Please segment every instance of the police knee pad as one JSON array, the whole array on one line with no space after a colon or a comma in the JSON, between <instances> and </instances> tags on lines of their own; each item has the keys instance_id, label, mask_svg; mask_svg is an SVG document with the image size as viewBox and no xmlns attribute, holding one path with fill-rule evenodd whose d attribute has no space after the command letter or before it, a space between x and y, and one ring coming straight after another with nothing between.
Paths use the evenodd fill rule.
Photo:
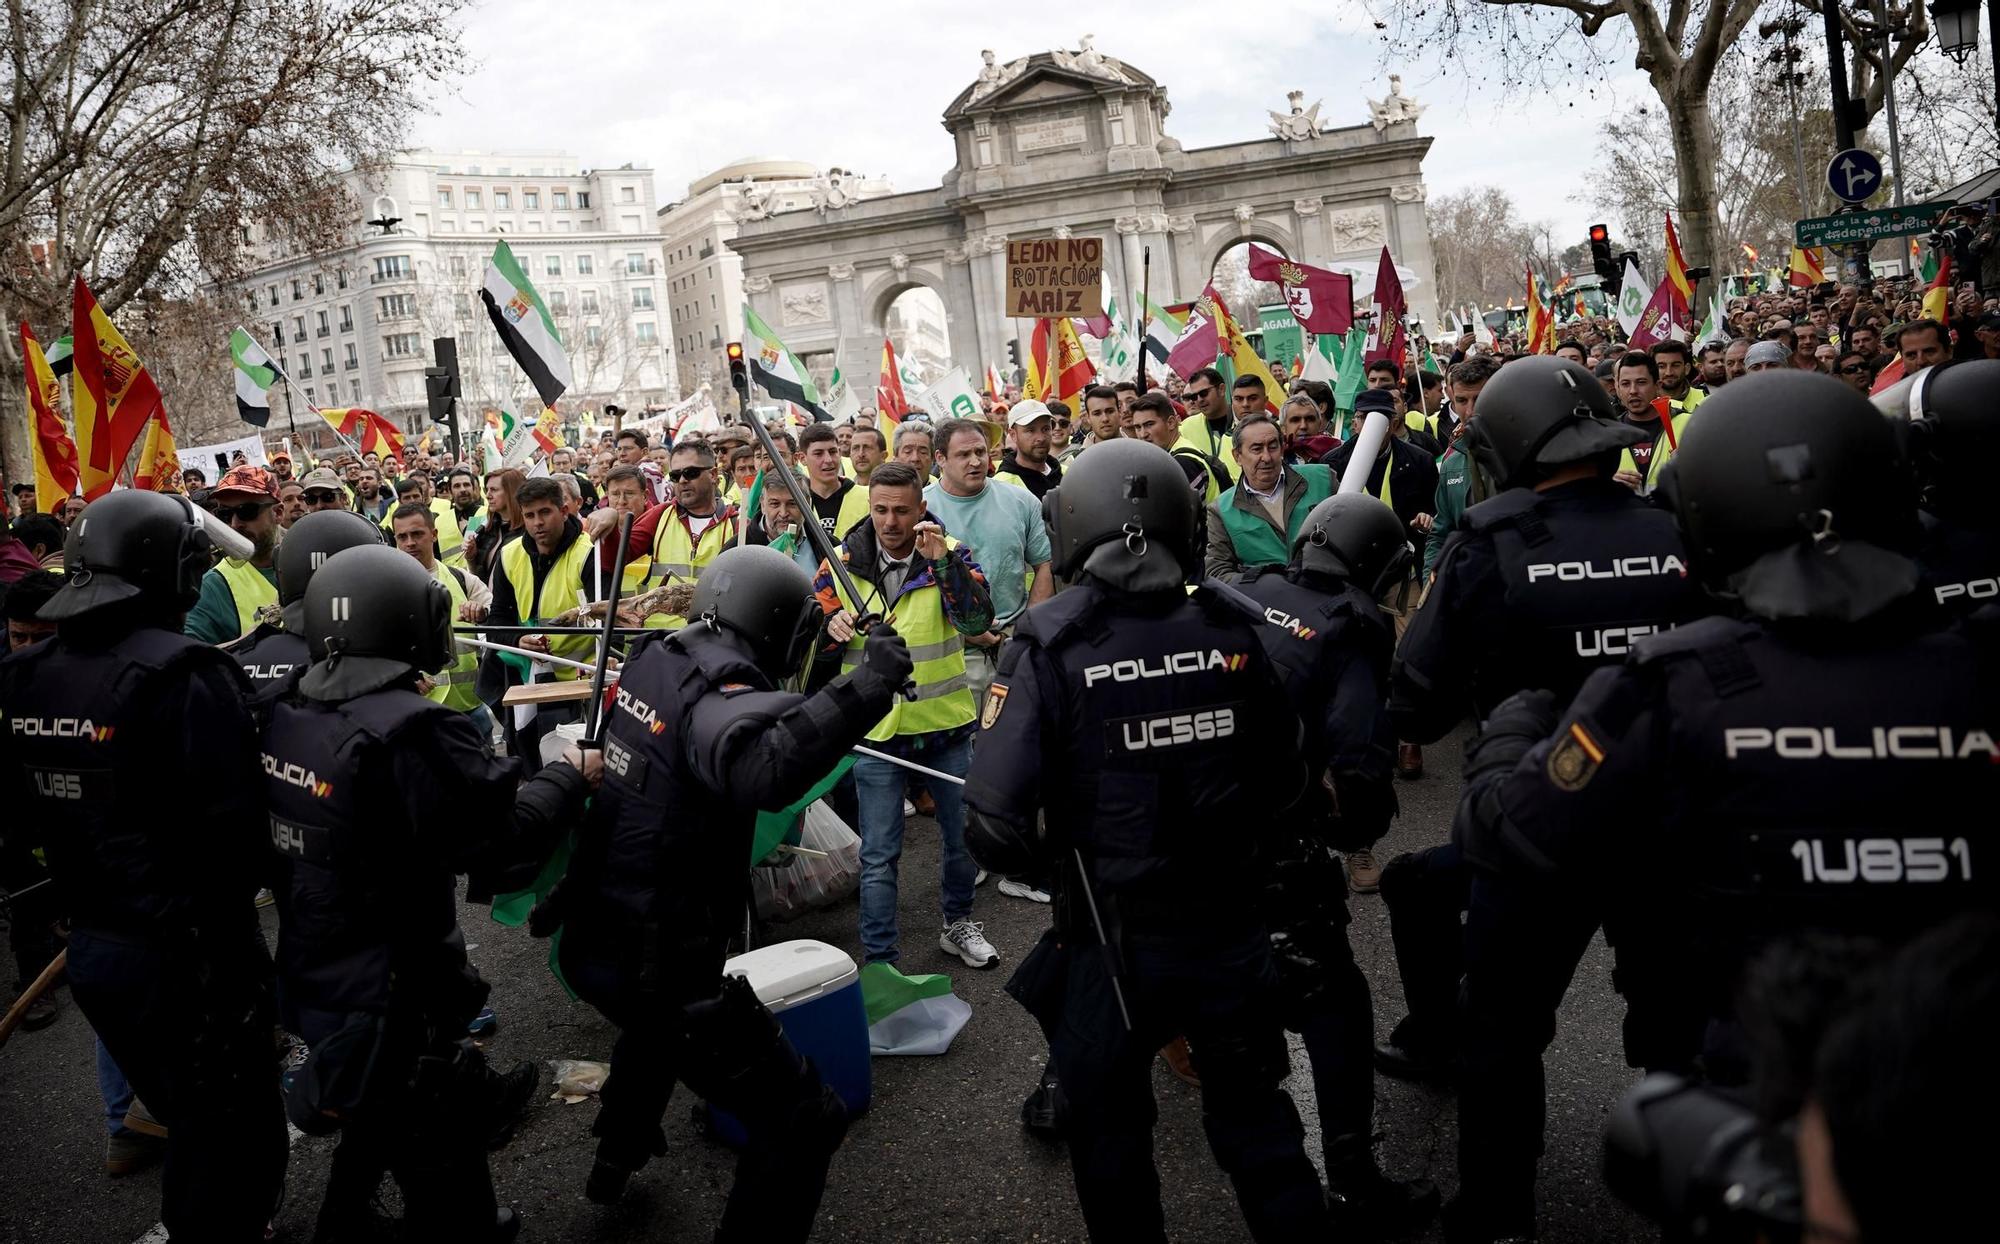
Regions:
<instances>
[{"instance_id":1,"label":"police knee pad","mask_svg":"<svg viewBox=\"0 0 2000 1244\"><path fill-rule=\"evenodd\" d=\"M1289 1048L1281 1029L1274 1024L1268 1028L1246 1029L1206 1035L1197 1043L1191 1043L1204 1088L1204 1103L1236 1096L1259 1094L1276 1089L1290 1075Z\"/></svg>"}]
</instances>

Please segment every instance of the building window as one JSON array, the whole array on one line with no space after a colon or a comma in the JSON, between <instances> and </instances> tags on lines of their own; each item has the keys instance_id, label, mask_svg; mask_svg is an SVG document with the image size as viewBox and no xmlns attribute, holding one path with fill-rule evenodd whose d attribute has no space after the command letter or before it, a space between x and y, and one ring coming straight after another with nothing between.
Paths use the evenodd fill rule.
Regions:
<instances>
[{"instance_id":1,"label":"building window","mask_svg":"<svg viewBox=\"0 0 2000 1244\"><path fill-rule=\"evenodd\" d=\"M632 204L637 202L635 187L628 185L620 187L620 202L627 204Z\"/></svg>"},{"instance_id":2,"label":"building window","mask_svg":"<svg viewBox=\"0 0 2000 1244\"><path fill-rule=\"evenodd\" d=\"M599 313L598 296L598 291L594 289L585 289L580 292L579 299L581 312L588 315L593 315Z\"/></svg>"},{"instance_id":3,"label":"building window","mask_svg":"<svg viewBox=\"0 0 2000 1244\"><path fill-rule=\"evenodd\" d=\"M330 317L327 311L321 310L316 313L316 336L323 338L330 335L331 331Z\"/></svg>"},{"instance_id":4,"label":"building window","mask_svg":"<svg viewBox=\"0 0 2000 1244\"><path fill-rule=\"evenodd\" d=\"M471 315L471 295L463 291L457 291L454 295L454 314L462 319Z\"/></svg>"},{"instance_id":5,"label":"building window","mask_svg":"<svg viewBox=\"0 0 2000 1244\"><path fill-rule=\"evenodd\" d=\"M352 332L354 327L351 306L345 304L339 307L340 317L340 331L345 332Z\"/></svg>"},{"instance_id":6,"label":"building window","mask_svg":"<svg viewBox=\"0 0 2000 1244\"><path fill-rule=\"evenodd\" d=\"M305 391L309 404L316 404L316 391L314 387L308 386ZM309 367L307 370L309 374Z\"/></svg>"},{"instance_id":7,"label":"building window","mask_svg":"<svg viewBox=\"0 0 2000 1244\"><path fill-rule=\"evenodd\" d=\"M378 301L380 308L379 318L387 320L415 314L415 295L405 293L381 297Z\"/></svg>"},{"instance_id":8,"label":"building window","mask_svg":"<svg viewBox=\"0 0 2000 1244\"><path fill-rule=\"evenodd\" d=\"M522 194L524 210L540 210L540 194L538 190L524 190Z\"/></svg>"},{"instance_id":9,"label":"building window","mask_svg":"<svg viewBox=\"0 0 2000 1244\"><path fill-rule=\"evenodd\" d=\"M465 205L468 209L478 209L482 207L482 195L480 189L468 188L464 191Z\"/></svg>"},{"instance_id":10,"label":"building window","mask_svg":"<svg viewBox=\"0 0 2000 1244\"><path fill-rule=\"evenodd\" d=\"M592 346L602 345L603 340L603 330L601 326L596 324L587 324L584 330L584 339L586 344Z\"/></svg>"},{"instance_id":11,"label":"building window","mask_svg":"<svg viewBox=\"0 0 2000 1244\"><path fill-rule=\"evenodd\" d=\"M300 354L297 358L298 365L297 374L301 377L309 377L312 373L312 368L310 356L305 354Z\"/></svg>"},{"instance_id":12,"label":"building window","mask_svg":"<svg viewBox=\"0 0 2000 1244\"><path fill-rule=\"evenodd\" d=\"M437 196L437 203L439 207L449 208L453 207L453 196L451 188L439 186Z\"/></svg>"},{"instance_id":13,"label":"building window","mask_svg":"<svg viewBox=\"0 0 2000 1244\"><path fill-rule=\"evenodd\" d=\"M645 274L645 256L641 253L627 253L626 258L626 274Z\"/></svg>"},{"instance_id":14,"label":"building window","mask_svg":"<svg viewBox=\"0 0 2000 1244\"><path fill-rule=\"evenodd\" d=\"M303 316L294 317L295 340L301 342L305 341L306 335L306 324Z\"/></svg>"},{"instance_id":15,"label":"building window","mask_svg":"<svg viewBox=\"0 0 2000 1244\"><path fill-rule=\"evenodd\" d=\"M351 382L352 400L358 404L362 399L362 388L358 379Z\"/></svg>"},{"instance_id":16,"label":"building window","mask_svg":"<svg viewBox=\"0 0 2000 1244\"><path fill-rule=\"evenodd\" d=\"M321 374L330 375L334 370L334 361L332 349L328 348L322 350L322 361Z\"/></svg>"},{"instance_id":17,"label":"building window","mask_svg":"<svg viewBox=\"0 0 2000 1244\"><path fill-rule=\"evenodd\" d=\"M292 299L295 301L303 299L303 284L300 278L293 278L291 282L291 287Z\"/></svg>"},{"instance_id":18,"label":"building window","mask_svg":"<svg viewBox=\"0 0 2000 1244\"><path fill-rule=\"evenodd\" d=\"M632 289L632 304L634 310L651 310L654 306L653 289L649 286L637 286Z\"/></svg>"},{"instance_id":19,"label":"building window","mask_svg":"<svg viewBox=\"0 0 2000 1244\"><path fill-rule=\"evenodd\" d=\"M553 254L545 256L545 275L560 276L562 272L562 260L560 255Z\"/></svg>"},{"instance_id":20,"label":"building window","mask_svg":"<svg viewBox=\"0 0 2000 1244\"><path fill-rule=\"evenodd\" d=\"M466 275L466 260L463 254L454 254L449 257L449 266L450 274L455 277L462 277Z\"/></svg>"},{"instance_id":21,"label":"building window","mask_svg":"<svg viewBox=\"0 0 2000 1244\"><path fill-rule=\"evenodd\" d=\"M348 286L348 275L345 269L343 268L336 272L336 287L340 290L345 290Z\"/></svg>"},{"instance_id":22,"label":"building window","mask_svg":"<svg viewBox=\"0 0 2000 1244\"><path fill-rule=\"evenodd\" d=\"M271 329L274 343L282 347L285 343L285 338L282 321L273 322Z\"/></svg>"},{"instance_id":23,"label":"building window","mask_svg":"<svg viewBox=\"0 0 2000 1244\"><path fill-rule=\"evenodd\" d=\"M577 193L577 206L579 209L586 210L590 208L590 195L588 191L579 190Z\"/></svg>"},{"instance_id":24,"label":"building window","mask_svg":"<svg viewBox=\"0 0 2000 1244\"><path fill-rule=\"evenodd\" d=\"M315 296L323 296L325 292L325 282L323 274L316 274L313 278L313 287Z\"/></svg>"},{"instance_id":25,"label":"building window","mask_svg":"<svg viewBox=\"0 0 2000 1244\"><path fill-rule=\"evenodd\" d=\"M406 255L376 257L374 262L375 268L373 280L377 283L390 280L406 279L412 275L413 268L410 257Z\"/></svg>"},{"instance_id":26,"label":"building window","mask_svg":"<svg viewBox=\"0 0 2000 1244\"><path fill-rule=\"evenodd\" d=\"M564 190L553 190L552 195L553 208L567 210L570 205L568 192Z\"/></svg>"},{"instance_id":27,"label":"building window","mask_svg":"<svg viewBox=\"0 0 2000 1244\"><path fill-rule=\"evenodd\" d=\"M344 351L344 369L352 371L358 368L358 354L356 345L350 342L345 344Z\"/></svg>"},{"instance_id":28,"label":"building window","mask_svg":"<svg viewBox=\"0 0 2000 1244\"><path fill-rule=\"evenodd\" d=\"M579 275L591 275L594 271L594 259L589 255L579 255L576 259L576 270Z\"/></svg>"},{"instance_id":29,"label":"building window","mask_svg":"<svg viewBox=\"0 0 2000 1244\"><path fill-rule=\"evenodd\" d=\"M549 291L548 304L551 313L559 314L567 311L567 294L565 290L559 288Z\"/></svg>"},{"instance_id":30,"label":"building window","mask_svg":"<svg viewBox=\"0 0 2000 1244\"><path fill-rule=\"evenodd\" d=\"M718 309L717 304L717 296L711 292L710 299L710 308L712 311Z\"/></svg>"},{"instance_id":31,"label":"building window","mask_svg":"<svg viewBox=\"0 0 2000 1244\"><path fill-rule=\"evenodd\" d=\"M391 358L416 356L420 350L420 342L419 335L415 333L399 333L387 335L383 338L385 356Z\"/></svg>"},{"instance_id":32,"label":"building window","mask_svg":"<svg viewBox=\"0 0 2000 1244\"><path fill-rule=\"evenodd\" d=\"M503 189L496 189L494 193L494 206L497 211L512 209L511 193Z\"/></svg>"},{"instance_id":33,"label":"building window","mask_svg":"<svg viewBox=\"0 0 2000 1244\"><path fill-rule=\"evenodd\" d=\"M276 284L267 285L268 301L269 305L274 306L278 305L279 301L279 297L278 288Z\"/></svg>"},{"instance_id":34,"label":"building window","mask_svg":"<svg viewBox=\"0 0 2000 1244\"><path fill-rule=\"evenodd\" d=\"M635 327L637 339L640 343L652 344L657 340L656 325L651 322L638 322Z\"/></svg>"}]
</instances>

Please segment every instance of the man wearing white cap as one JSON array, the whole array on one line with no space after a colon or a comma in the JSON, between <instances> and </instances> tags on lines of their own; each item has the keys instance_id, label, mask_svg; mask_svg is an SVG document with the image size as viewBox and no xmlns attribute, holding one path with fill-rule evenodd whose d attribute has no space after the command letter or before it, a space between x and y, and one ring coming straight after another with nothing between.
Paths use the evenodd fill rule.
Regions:
<instances>
[{"instance_id":1,"label":"man wearing white cap","mask_svg":"<svg viewBox=\"0 0 2000 1244\"><path fill-rule=\"evenodd\" d=\"M1027 398L1015 405L1008 414L1007 431L1010 447L1004 454L996 475L997 482L1019 482L1039 501L1050 488L1060 483L1062 475L1061 465L1052 460L1050 453L1053 430L1053 412L1042 402Z\"/></svg>"}]
</instances>

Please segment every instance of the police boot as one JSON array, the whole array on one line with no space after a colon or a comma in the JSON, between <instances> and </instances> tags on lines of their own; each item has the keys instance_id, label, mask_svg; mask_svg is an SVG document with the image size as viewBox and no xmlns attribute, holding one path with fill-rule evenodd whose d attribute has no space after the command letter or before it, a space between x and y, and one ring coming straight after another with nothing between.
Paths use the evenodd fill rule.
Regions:
<instances>
[{"instance_id":1,"label":"police boot","mask_svg":"<svg viewBox=\"0 0 2000 1244\"><path fill-rule=\"evenodd\" d=\"M498 1150L511 1139L515 1129L533 1105L539 1082L539 1070L533 1062L523 1060L504 1075L488 1071L486 1086L489 1094L485 1110L488 1150Z\"/></svg>"},{"instance_id":2,"label":"police boot","mask_svg":"<svg viewBox=\"0 0 2000 1244\"><path fill-rule=\"evenodd\" d=\"M1023 1103L1020 1114L1023 1126L1033 1133L1051 1139L1059 1139L1067 1133L1068 1104L1053 1063L1044 1067L1037 1089Z\"/></svg>"},{"instance_id":3,"label":"police boot","mask_svg":"<svg viewBox=\"0 0 2000 1244\"><path fill-rule=\"evenodd\" d=\"M631 1176L648 1159L642 1155L634 1162L629 1155L631 1148L603 1138L603 1133L599 1130L600 1144L585 1189L586 1198L595 1204L614 1205L621 1197ZM645 1153L653 1157L665 1156L667 1146L664 1131L656 1127L645 1145Z\"/></svg>"},{"instance_id":4,"label":"police boot","mask_svg":"<svg viewBox=\"0 0 2000 1244\"><path fill-rule=\"evenodd\" d=\"M1426 1179L1392 1180L1382 1173L1373 1156L1370 1138L1364 1135L1344 1135L1328 1141L1325 1148L1329 1211L1341 1240L1389 1238L1412 1233L1438 1213L1440 1194L1434 1183Z\"/></svg>"}]
</instances>

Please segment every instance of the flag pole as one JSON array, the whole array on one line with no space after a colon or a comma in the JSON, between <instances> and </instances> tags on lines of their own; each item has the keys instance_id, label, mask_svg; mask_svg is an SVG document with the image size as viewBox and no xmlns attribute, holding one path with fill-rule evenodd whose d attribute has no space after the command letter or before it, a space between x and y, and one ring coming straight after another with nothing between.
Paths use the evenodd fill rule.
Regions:
<instances>
[{"instance_id":1,"label":"flag pole","mask_svg":"<svg viewBox=\"0 0 2000 1244\"><path fill-rule=\"evenodd\" d=\"M271 361L272 368L286 384L288 423L292 418L292 394L296 391L311 413L318 415L321 410L298 387L277 357L266 352ZM330 422L322 418L322 422L333 431L336 436L358 459L363 455L360 447ZM257 342L261 349L262 342Z\"/></svg>"},{"instance_id":2,"label":"flag pole","mask_svg":"<svg viewBox=\"0 0 2000 1244\"><path fill-rule=\"evenodd\" d=\"M1147 392L1146 372L1146 358L1149 339L1150 303L1150 246L1143 246L1142 251L1142 294L1140 312L1140 329L1138 343L1139 351L1137 384L1141 396Z\"/></svg>"},{"instance_id":3,"label":"flag pole","mask_svg":"<svg viewBox=\"0 0 2000 1244\"><path fill-rule=\"evenodd\" d=\"M292 391L289 384L285 391L286 397L287 419L291 437L295 442L298 438L294 414ZM281 368L279 374L283 374Z\"/></svg>"}]
</instances>

